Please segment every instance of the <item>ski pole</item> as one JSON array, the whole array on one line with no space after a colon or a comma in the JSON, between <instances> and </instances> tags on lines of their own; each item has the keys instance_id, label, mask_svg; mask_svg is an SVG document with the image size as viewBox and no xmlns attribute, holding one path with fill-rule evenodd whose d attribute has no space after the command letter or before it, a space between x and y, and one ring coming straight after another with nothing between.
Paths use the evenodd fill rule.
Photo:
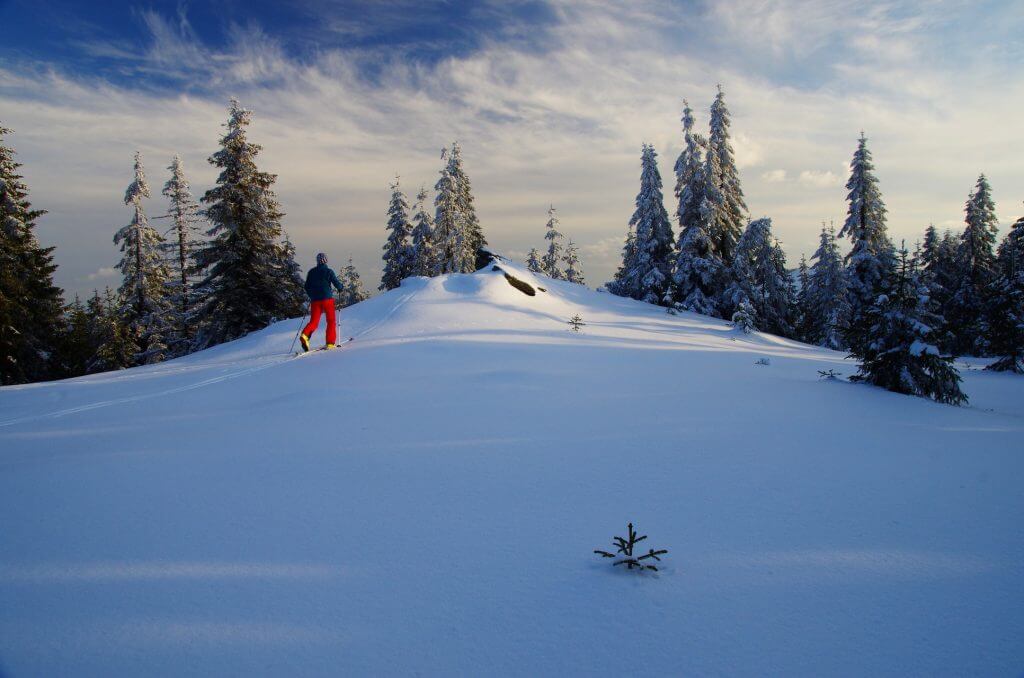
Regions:
<instances>
[{"instance_id":1,"label":"ski pole","mask_svg":"<svg viewBox=\"0 0 1024 678\"><path fill-rule=\"evenodd\" d=\"M307 310L302 318L299 319L301 323L291 343L288 354L292 354L294 351L294 346L296 342L301 331L305 324L305 315L309 315L308 306L307 304Z\"/></svg>"}]
</instances>

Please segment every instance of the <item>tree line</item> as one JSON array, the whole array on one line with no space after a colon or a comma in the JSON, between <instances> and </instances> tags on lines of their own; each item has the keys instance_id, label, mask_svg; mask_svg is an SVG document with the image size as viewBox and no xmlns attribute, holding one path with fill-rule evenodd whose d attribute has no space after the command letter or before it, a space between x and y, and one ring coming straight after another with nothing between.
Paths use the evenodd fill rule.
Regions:
<instances>
[{"instance_id":1,"label":"tree line","mask_svg":"<svg viewBox=\"0 0 1024 678\"><path fill-rule=\"evenodd\" d=\"M677 239L665 204L654 146L642 145L640 186L623 249L622 262L607 290L646 302L727 319L746 332L757 329L852 353L861 363L860 379L947 402L963 402L952 357L967 354L994 357L990 370L1024 371L1024 216L995 248L997 223L988 180L981 175L966 204L966 229L959 235L929 227L913 253L896 249L886 233L886 214L867 141L862 133L851 163L847 217L838 234L824 225L810 266L802 257L795 283L769 218L749 219L730 137L730 115L720 87L711 107L708 135L696 133L693 111L684 100L682 150L674 166ZM180 159L175 156L162 192L170 207L157 218L170 221L164 234L150 224L144 204L151 194L139 153L124 200L132 217L113 237L121 252L122 286L65 305L54 281L53 247L42 247L35 236L36 220L46 212L33 208L12 151L3 141L10 130L0 128L0 384L20 383L154 363L231 340L304 311L303 281L273 188L277 176L259 170L255 161L261 148L246 137L252 114L232 99L219 148L208 160L221 171L214 186L195 202ZM457 141L444 151L431 212L424 186L411 210L397 178L391 186L381 290L394 289L406 276L472 272L479 266L486 243ZM545 254L532 249L526 263L530 270L581 284L585 281L574 243L563 249L554 206L548 211ZM367 298L351 258L342 272L345 288L336 301L343 307ZM851 251L841 256L838 239L849 238Z\"/></svg>"},{"instance_id":2,"label":"tree line","mask_svg":"<svg viewBox=\"0 0 1024 678\"><path fill-rule=\"evenodd\" d=\"M434 276L450 273L471 273L485 262L486 255L482 250L487 244L476 213L470 180L464 168L459 144L455 142L442 153L443 166L434 188L435 194L433 216L427 207L429 196L425 186L421 187L412 209L400 186L399 176L391 185L391 196L387 213L387 239L383 247L384 266L379 290L384 291L398 287L403 279L412 276ZM549 209L545 238L549 243L543 257L535 248L531 250L526 263L529 270L547 275L551 278L584 284L584 274L577 247L571 240L563 250L555 207Z\"/></svg>"},{"instance_id":3,"label":"tree line","mask_svg":"<svg viewBox=\"0 0 1024 678\"><path fill-rule=\"evenodd\" d=\"M486 242L481 225L476 213L470 180L463 166L460 144L453 142L451 147L443 150L441 156L444 163L434 186L434 215L427 208L428 195L425 186L420 189L413 209L414 215L410 220L410 208L397 176L391 187L392 192L388 210L387 239L383 247L384 266L379 290L386 291L398 287L403 279L413 276L435 276L451 273L468 273L476 270Z\"/></svg>"},{"instance_id":4,"label":"tree line","mask_svg":"<svg viewBox=\"0 0 1024 678\"><path fill-rule=\"evenodd\" d=\"M208 161L221 170L214 186L196 202L180 158L174 156L162 195L168 199L169 209L155 219L168 220L170 228L163 233L151 224L144 202L152 196L141 155L135 153L133 178L123 199L131 214L128 224L116 230L113 241L123 255L117 265L123 281L117 290L96 291L84 302L77 296L67 305L54 281L53 247L41 247L35 236L36 221L45 211L33 209L13 151L3 141L10 130L0 127L0 352L0 384L23 383L156 363L238 338L280 319L302 315L306 301L302 272L295 260L295 248L281 226L282 213L273 189L277 176L260 170L256 161L261 148L247 137L252 113L232 99L219 148ZM463 168L458 142L441 156L446 161L435 186L434 214L427 209L425 188L419 195L413 224L409 218L407 201L396 180L392 187L381 290L397 287L409 275L434 275L475 270L479 253L486 243L475 209L470 182ZM340 274L344 288L335 299L341 308L368 298L351 257Z\"/></svg>"},{"instance_id":5,"label":"tree line","mask_svg":"<svg viewBox=\"0 0 1024 678\"><path fill-rule=\"evenodd\" d=\"M856 379L954 404L966 401L952 358L961 354L996 358L988 369L1024 372L1024 216L1016 222L996 250L997 221L988 180L981 174L965 205L966 227L959 236L948 231L940 237L933 225L912 253L904 246L897 249L888 237L885 208L866 138L862 133L849 168L847 216L838 234L824 225L810 267L803 257L794 282L779 242L772 234L770 218L749 219L730 137L730 115L720 86L711 107L708 136L694 131L695 118L688 102L683 101L683 148L675 164L675 219L680 229L677 239L665 206L654 147L643 144L640 189L623 248L622 263L607 288L612 293L667 307L727 319L743 331L760 330L847 352L861 362ZM849 238L852 249L844 256L839 251L838 238Z\"/></svg>"},{"instance_id":6,"label":"tree line","mask_svg":"<svg viewBox=\"0 0 1024 678\"><path fill-rule=\"evenodd\" d=\"M208 161L220 170L216 183L196 203L179 157L173 157L162 193L169 201L169 209L156 219L169 220L170 228L162 234L149 220L144 201L152 196L140 153L135 153L134 176L123 199L131 214L129 222L116 231L113 240L123 255L117 265L123 280L118 290L97 291L84 303L77 297L65 306L61 290L53 284L53 248L40 247L34 235L35 222L44 212L32 209L12 151L1 139L11 130L0 129L0 216L4 225L0 251L3 265L0 286L0 347L4 360L0 374L0 383L9 384L65 377L155 363L234 339L281 319L302 314L305 301L301 272L295 261L295 249L281 227L282 213L273 190L276 175L259 170L256 160L261 148L246 137L252 113L232 99L219 148Z\"/></svg>"},{"instance_id":7,"label":"tree line","mask_svg":"<svg viewBox=\"0 0 1024 678\"><path fill-rule=\"evenodd\" d=\"M564 236L558 229L559 221L557 217L555 208L552 204L548 211L548 221L546 225L545 240L549 241L545 252L542 256L536 248L531 248L526 260L527 269L535 273L540 273L556 280L564 280L568 282L585 285L585 277L577 246L571 239L563 250L561 242Z\"/></svg>"}]
</instances>

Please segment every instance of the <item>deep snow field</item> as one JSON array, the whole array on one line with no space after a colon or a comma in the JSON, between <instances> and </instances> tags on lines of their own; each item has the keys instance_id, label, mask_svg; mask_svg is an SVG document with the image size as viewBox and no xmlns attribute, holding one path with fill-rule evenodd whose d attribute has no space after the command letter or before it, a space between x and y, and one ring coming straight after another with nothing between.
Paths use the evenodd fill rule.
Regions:
<instances>
[{"instance_id":1,"label":"deep snow field","mask_svg":"<svg viewBox=\"0 0 1024 678\"><path fill-rule=\"evenodd\" d=\"M0 676L500 675L1015 676L1024 670L1024 378L961 365L970 406L958 408L818 376L818 370L856 371L843 355L766 335L739 335L724 322L658 308L507 269L548 289L531 298L512 288L499 271L404 281L403 287L343 311L343 333L357 339L341 350L293 359L285 355L300 321L284 321L244 339L162 365L53 383L0 389ZM643 546L670 549L658 574L623 571L591 553L625 531L628 520L650 537ZM587 324L577 335L565 323L577 312Z\"/></svg>"}]
</instances>

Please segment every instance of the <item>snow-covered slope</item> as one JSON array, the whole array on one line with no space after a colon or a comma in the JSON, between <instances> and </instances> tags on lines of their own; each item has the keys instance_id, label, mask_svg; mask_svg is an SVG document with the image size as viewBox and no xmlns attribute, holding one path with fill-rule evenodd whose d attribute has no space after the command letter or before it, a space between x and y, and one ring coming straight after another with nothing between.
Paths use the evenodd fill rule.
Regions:
<instances>
[{"instance_id":1,"label":"snow-covered slope","mask_svg":"<svg viewBox=\"0 0 1024 678\"><path fill-rule=\"evenodd\" d=\"M720 321L662 310L507 268L514 276L548 289L530 298L509 285L501 271L406 281L401 288L344 311L342 332L357 340L340 351L288 358L298 320L285 321L245 339L163 365L49 384L0 389L0 675L536 675L640 673L650 675L1012 675L1024 668L1024 378L964 369L971 407L955 408L818 376L818 370L855 371L842 355L769 336L740 336ZM621 572L591 553L624 531L633 520L651 547L670 549L659 574ZM565 323L577 312L587 324L577 335Z\"/></svg>"}]
</instances>

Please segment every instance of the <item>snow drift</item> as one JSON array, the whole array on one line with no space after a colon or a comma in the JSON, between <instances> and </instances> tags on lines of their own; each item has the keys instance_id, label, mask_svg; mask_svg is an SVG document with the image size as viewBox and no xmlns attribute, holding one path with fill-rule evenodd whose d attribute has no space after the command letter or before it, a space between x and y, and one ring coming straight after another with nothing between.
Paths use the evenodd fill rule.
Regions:
<instances>
[{"instance_id":1,"label":"snow drift","mask_svg":"<svg viewBox=\"0 0 1024 678\"><path fill-rule=\"evenodd\" d=\"M548 675L634 672L675 675L1006 675L1024 666L1024 530L1023 379L961 366L971 407L956 408L818 376L818 370L855 371L841 354L766 335L739 335L722 321L664 310L533 275L505 262L499 270L404 281L402 287L343 311L342 334L357 340L341 350L294 359L286 354L300 321L285 321L236 342L160 365L60 382L0 389L0 673L7 675ZM591 551L609 546L630 520L667 554L657 574L616 571ZM545 291L529 296L511 285L505 274ZM587 324L578 335L566 323L577 313Z\"/></svg>"}]
</instances>

